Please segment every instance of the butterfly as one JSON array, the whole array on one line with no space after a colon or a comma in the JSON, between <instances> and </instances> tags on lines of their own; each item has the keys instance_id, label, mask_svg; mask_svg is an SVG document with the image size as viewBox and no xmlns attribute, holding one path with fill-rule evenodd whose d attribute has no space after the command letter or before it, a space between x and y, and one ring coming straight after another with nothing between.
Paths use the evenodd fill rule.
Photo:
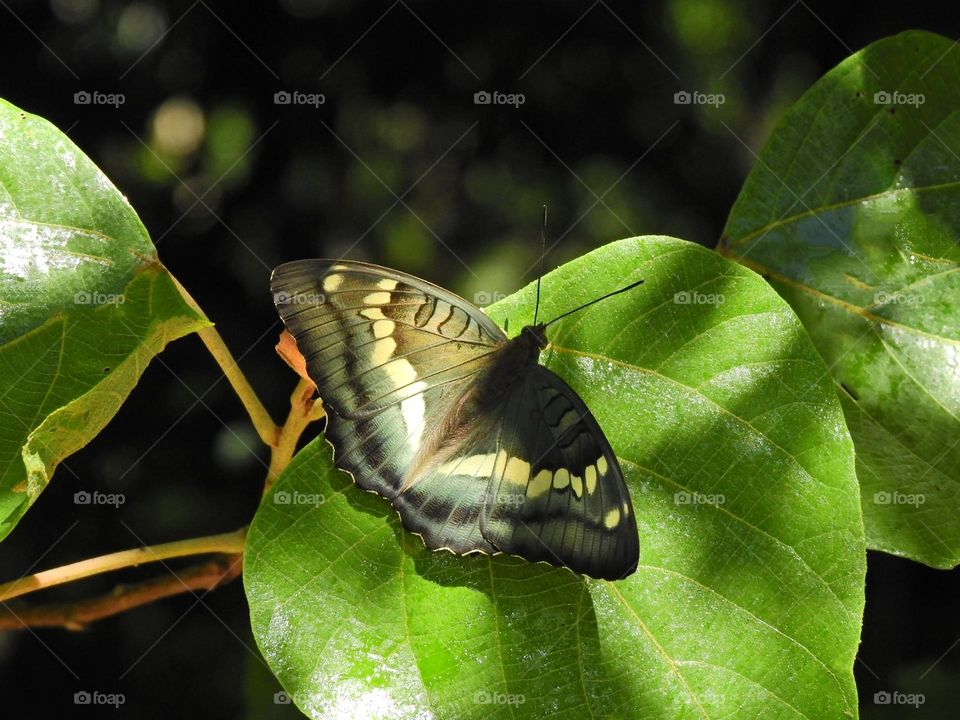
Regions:
<instances>
[{"instance_id":1,"label":"butterfly","mask_svg":"<svg viewBox=\"0 0 960 720\"><path fill-rule=\"evenodd\" d=\"M635 571L639 555L638 531L630 497L616 455L585 403L563 379L539 363L540 352L547 346L546 323L528 325L512 339L476 306L451 292L409 274L371 264L344 260L307 259L282 264L273 271L271 283L275 306L305 359L308 377L315 382L327 416L326 437L334 448L334 464L351 475L357 485L389 500L407 530L420 536L428 549L446 549L457 555L505 553L560 566L597 578L620 579Z\"/></svg>"}]
</instances>

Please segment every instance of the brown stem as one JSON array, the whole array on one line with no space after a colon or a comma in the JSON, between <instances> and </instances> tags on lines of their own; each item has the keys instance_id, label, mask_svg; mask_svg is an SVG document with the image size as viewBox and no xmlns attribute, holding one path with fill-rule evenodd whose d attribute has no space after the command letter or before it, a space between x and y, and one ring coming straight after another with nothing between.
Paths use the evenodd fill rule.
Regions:
<instances>
[{"instance_id":1,"label":"brown stem","mask_svg":"<svg viewBox=\"0 0 960 720\"><path fill-rule=\"evenodd\" d=\"M82 630L90 623L173 595L200 590L212 590L230 582L241 574L243 555L239 554L223 555L166 576L128 585L118 585L110 593L77 602L40 605L30 605L23 603L4 604L0 609L0 631L24 629L30 627L61 627L71 630Z\"/></svg>"},{"instance_id":2,"label":"brown stem","mask_svg":"<svg viewBox=\"0 0 960 720\"><path fill-rule=\"evenodd\" d=\"M211 326L197 330L197 334L219 366L247 411L257 433L264 444L272 448L277 444L280 429L273 420L240 368L215 327ZM201 308L174 276L170 276L187 303L193 307L198 313L205 316Z\"/></svg>"},{"instance_id":3,"label":"brown stem","mask_svg":"<svg viewBox=\"0 0 960 720\"><path fill-rule=\"evenodd\" d=\"M246 533L245 527L233 532L188 539L116 552L29 575L0 585L0 602L22 595L95 575L149 562L155 562L177 557L215 553L233 554L243 552Z\"/></svg>"},{"instance_id":4,"label":"brown stem","mask_svg":"<svg viewBox=\"0 0 960 720\"><path fill-rule=\"evenodd\" d=\"M313 382L305 378L301 378L290 397L290 410L287 418L278 435L278 441L275 447L271 449L271 459L263 493L267 493L280 474L289 464L296 450L296 446L307 425L325 416L322 404L314 398L316 387Z\"/></svg>"}]
</instances>

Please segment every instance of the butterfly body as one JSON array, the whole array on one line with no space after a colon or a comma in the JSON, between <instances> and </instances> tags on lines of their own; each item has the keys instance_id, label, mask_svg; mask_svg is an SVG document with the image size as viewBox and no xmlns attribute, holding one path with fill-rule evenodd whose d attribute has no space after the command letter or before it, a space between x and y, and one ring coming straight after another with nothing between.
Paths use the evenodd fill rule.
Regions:
<instances>
[{"instance_id":1,"label":"butterfly body","mask_svg":"<svg viewBox=\"0 0 960 720\"><path fill-rule=\"evenodd\" d=\"M547 345L542 326L526 326L518 337L500 342L490 357L488 366L479 372L476 379L440 418L439 423L426 432L416 459L405 474L409 480L420 476L427 466L435 466L453 454L463 441L476 431L477 418L492 417L496 409L501 406L513 388L516 381L524 376L530 366L538 364L539 352Z\"/></svg>"},{"instance_id":2,"label":"butterfly body","mask_svg":"<svg viewBox=\"0 0 960 720\"><path fill-rule=\"evenodd\" d=\"M638 559L638 537L632 506L616 457L597 423L577 394L558 376L539 364L539 354L548 344L545 324L527 326L512 339L470 302L421 279L378 266L348 261L306 260L284 264L273 271L272 286L277 309L298 345L328 413L327 438L334 447L335 464L351 474L358 486L389 499L407 530L420 535L427 547L461 554L502 552L570 568L592 576L618 579L633 571Z\"/></svg>"}]
</instances>

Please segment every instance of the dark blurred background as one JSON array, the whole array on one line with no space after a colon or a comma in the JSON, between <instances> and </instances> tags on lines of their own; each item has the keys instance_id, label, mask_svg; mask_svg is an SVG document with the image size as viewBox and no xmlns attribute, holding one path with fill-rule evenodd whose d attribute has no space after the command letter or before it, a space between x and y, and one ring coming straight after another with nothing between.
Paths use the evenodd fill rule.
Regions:
<instances>
[{"instance_id":1,"label":"dark blurred background","mask_svg":"<svg viewBox=\"0 0 960 720\"><path fill-rule=\"evenodd\" d=\"M157 243L161 258L209 314L275 417L281 419L294 379L272 351L279 327L268 290L269 269L284 260L340 254L387 264L427 277L485 305L534 278L541 203L550 207L548 269L611 240L638 234L668 234L713 247L746 173L777 119L815 80L850 53L882 37L915 27L960 36L960 15L946 5L737 0L662 0L644 3L566 2L347 2L343 0L281 0L242 10L239 3L82 0L0 1L1 97L58 125L107 173L136 208ZM239 403L196 338L185 338L154 360L120 414L90 446L71 458L0 550L0 580L122 548L232 530L247 523L257 505L266 459ZM205 596L182 595L99 623L83 633L41 629L0 635L0 681L7 716L19 699L25 717L108 715L112 717L297 717L295 709L272 703L277 687L255 650L240 582ZM884 555L870 554L863 642L857 667L863 718L953 718L960 699L960 621L954 609L959 577ZM117 712L72 705L75 691L124 692L126 705ZM126 494L122 508L75 506L72 494L83 489ZM121 576L108 576L39 597L47 600L83 597L109 589ZM875 691L924 692L921 708L876 706ZM474 104L479 91L524 95L522 105ZM723 104L676 104L680 91L724 94ZM75 104L75 92L124 95L118 105ZM154 566L122 574L127 582L165 572ZM277 92L290 92L291 104L276 104Z\"/></svg>"}]
</instances>

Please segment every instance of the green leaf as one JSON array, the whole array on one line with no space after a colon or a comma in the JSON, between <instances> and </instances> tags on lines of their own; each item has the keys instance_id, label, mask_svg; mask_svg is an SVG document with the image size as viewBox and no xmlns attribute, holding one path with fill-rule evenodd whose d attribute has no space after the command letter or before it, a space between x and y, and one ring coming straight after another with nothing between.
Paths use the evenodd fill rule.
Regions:
<instances>
[{"instance_id":1,"label":"green leaf","mask_svg":"<svg viewBox=\"0 0 960 720\"><path fill-rule=\"evenodd\" d=\"M573 386L590 406L621 460L637 514L641 548L639 569L623 582L598 581L518 559L428 552L417 537L404 531L385 499L360 491L346 474L332 468L330 446L320 437L298 454L259 508L248 534L244 578L255 636L265 658L300 708L311 717L424 718L855 718L858 708L852 672L862 614L865 553L852 444L822 362L790 308L756 275L694 244L667 238L631 238L603 247L544 276L541 317L546 319L642 277L646 284L551 325L543 360ZM532 319L535 288L530 286L489 309L515 333Z\"/></svg>"},{"instance_id":2,"label":"green leaf","mask_svg":"<svg viewBox=\"0 0 960 720\"><path fill-rule=\"evenodd\" d=\"M100 432L136 383L149 360L171 340L210 324L186 303L160 261L146 231L131 206L103 174L68 138L46 121L0 100L0 539L5 538L46 485L57 465Z\"/></svg>"},{"instance_id":3,"label":"green leaf","mask_svg":"<svg viewBox=\"0 0 960 720\"><path fill-rule=\"evenodd\" d=\"M764 275L797 312L831 371L856 448L868 545L945 569L960 563L960 243L960 101L960 54L952 40L925 32L909 32L877 42L847 59L813 86L787 113L762 152L731 213L720 250Z\"/></svg>"}]
</instances>

